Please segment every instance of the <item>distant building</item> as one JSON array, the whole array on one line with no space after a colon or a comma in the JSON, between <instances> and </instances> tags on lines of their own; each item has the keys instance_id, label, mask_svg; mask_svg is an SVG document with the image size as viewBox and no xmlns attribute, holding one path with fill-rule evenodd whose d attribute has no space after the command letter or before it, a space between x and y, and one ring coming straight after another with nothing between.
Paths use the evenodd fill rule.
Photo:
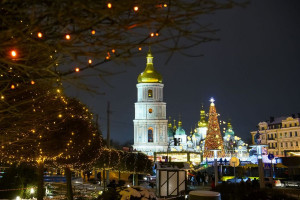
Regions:
<instances>
[{"instance_id":1,"label":"distant building","mask_svg":"<svg viewBox=\"0 0 300 200\"><path fill-rule=\"evenodd\" d=\"M258 132L260 133L261 144L267 145L268 154L271 153L278 157L283 157L287 156L287 152L300 152L300 115L283 116L276 118L270 116L270 120L263 122L258 123L258 130L256 131L251 131L252 138L252 142L254 145L254 135Z\"/></svg>"}]
</instances>

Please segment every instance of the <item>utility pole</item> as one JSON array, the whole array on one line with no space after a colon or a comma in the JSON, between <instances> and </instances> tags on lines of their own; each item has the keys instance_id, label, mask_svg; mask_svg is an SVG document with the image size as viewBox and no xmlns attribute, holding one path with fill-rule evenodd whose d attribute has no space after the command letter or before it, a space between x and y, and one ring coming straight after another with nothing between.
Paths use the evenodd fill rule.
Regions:
<instances>
[{"instance_id":1,"label":"utility pole","mask_svg":"<svg viewBox=\"0 0 300 200\"><path fill-rule=\"evenodd\" d=\"M110 103L108 100L107 105L107 147L109 150L110 146L110 113L111 115L110 107Z\"/></svg>"},{"instance_id":2,"label":"utility pole","mask_svg":"<svg viewBox=\"0 0 300 200\"><path fill-rule=\"evenodd\" d=\"M110 103L108 100L107 105L107 148L110 149L110 113L111 115L110 107ZM109 184L109 170L107 170L106 173L106 181L104 177L104 182L105 180L106 184Z\"/></svg>"}]
</instances>

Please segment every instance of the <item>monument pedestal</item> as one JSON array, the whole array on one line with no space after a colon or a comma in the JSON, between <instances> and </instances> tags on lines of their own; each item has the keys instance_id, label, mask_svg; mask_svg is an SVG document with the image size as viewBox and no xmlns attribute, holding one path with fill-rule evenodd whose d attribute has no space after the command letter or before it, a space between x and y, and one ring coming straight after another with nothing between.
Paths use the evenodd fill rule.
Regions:
<instances>
[{"instance_id":1,"label":"monument pedestal","mask_svg":"<svg viewBox=\"0 0 300 200\"><path fill-rule=\"evenodd\" d=\"M252 147L256 148L257 152L258 164L259 177L260 189L265 188L264 179L264 172L262 158L262 148L268 146L266 145L259 144L255 145L253 145L249 146Z\"/></svg>"}]
</instances>

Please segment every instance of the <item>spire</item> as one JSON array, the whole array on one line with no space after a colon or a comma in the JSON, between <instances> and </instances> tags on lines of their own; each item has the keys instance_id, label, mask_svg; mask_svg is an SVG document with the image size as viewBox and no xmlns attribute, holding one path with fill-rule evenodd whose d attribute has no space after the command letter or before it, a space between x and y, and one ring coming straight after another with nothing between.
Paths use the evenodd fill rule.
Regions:
<instances>
[{"instance_id":1,"label":"spire","mask_svg":"<svg viewBox=\"0 0 300 200\"><path fill-rule=\"evenodd\" d=\"M162 83L162 76L154 69L153 64L153 56L151 50L150 46L146 57L147 58L146 67L144 71L138 76L138 83Z\"/></svg>"},{"instance_id":2,"label":"spire","mask_svg":"<svg viewBox=\"0 0 300 200\"><path fill-rule=\"evenodd\" d=\"M227 123L227 129L232 129L231 120L230 118Z\"/></svg>"},{"instance_id":3,"label":"spire","mask_svg":"<svg viewBox=\"0 0 300 200\"><path fill-rule=\"evenodd\" d=\"M203 106L203 102L201 107L200 114L200 121L198 123L198 127L207 127L207 124L205 111Z\"/></svg>"},{"instance_id":4,"label":"spire","mask_svg":"<svg viewBox=\"0 0 300 200\"><path fill-rule=\"evenodd\" d=\"M168 128L172 128L172 123L171 116L169 116L168 127Z\"/></svg>"},{"instance_id":5,"label":"spire","mask_svg":"<svg viewBox=\"0 0 300 200\"><path fill-rule=\"evenodd\" d=\"M177 129L176 124L176 120L174 118L173 123L173 130L175 131Z\"/></svg>"},{"instance_id":6,"label":"spire","mask_svg":"<svg viewBox=\"0 0 300 200\"><path fill-rule=\"evenodd\" d=\"M179 114L178 127L182 127L181 115Z\"/></svg>"},{"instance_id":7,"label":"spire","mask_svg":"<svg viewBox=\"0 0 300 200\"><path fill-rule=\"evenodd\" d=\"M148 51L146 59L147 57L147 65L150 64L154 65L153 64L153 56L151 51L151 47L149 45L149 50Z\"/></svg>"}]
</instances>

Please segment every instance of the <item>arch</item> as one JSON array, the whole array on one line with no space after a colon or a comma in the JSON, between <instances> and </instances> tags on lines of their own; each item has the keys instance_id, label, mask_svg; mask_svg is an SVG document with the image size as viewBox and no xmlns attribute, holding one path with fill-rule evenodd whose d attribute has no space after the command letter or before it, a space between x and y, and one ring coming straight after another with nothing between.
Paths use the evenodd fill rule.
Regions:
<instances>
[{"instance_id":1,"label":"arch","mask_svg":"<svg viewBox=\"0 0 300 200\"><path fill-rule=\"evenodd\" d=\"M148 91L148 97L151 98L153 97L153 92L150 88Z\"/></svg>"},{"instance_id":2,"label":"arch","mask_svg":"<svg viewBox=\"0 0 300 200\"><path fill-rule=\"evenodd\" d=\"M148 129L148 142L153 142L153 128L151 127L149 128Z\"/></svg>"}]
</instances>

